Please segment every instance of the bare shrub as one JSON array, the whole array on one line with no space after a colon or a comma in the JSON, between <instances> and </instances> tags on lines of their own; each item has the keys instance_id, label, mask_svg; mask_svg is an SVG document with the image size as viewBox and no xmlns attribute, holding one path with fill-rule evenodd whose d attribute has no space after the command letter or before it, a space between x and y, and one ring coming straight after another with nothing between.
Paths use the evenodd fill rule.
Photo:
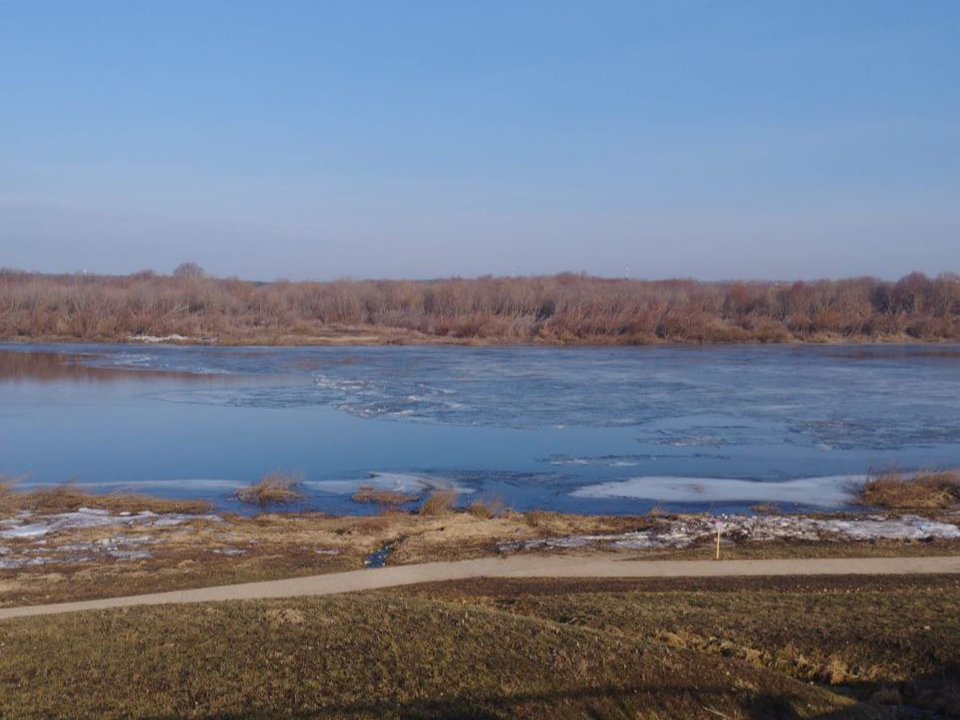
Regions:
<instances>
[{"instance_id":1,"label":"bare shrub","mask_svg":"<svg viewBox=\"0 0 960 720\"><path fill-rule=\"evenodd\" d=\"M882 507L893 509L940 509L952 507L960 501L960 475L952 471L928 471L909 476L896 469L890 469L876 474L868 478L858 495L858 502L863 505Z\"/></svg>"},{"instance_id":2,"label":"bare shrub","mask_svg":"<svg viewBox=\"0 0 960 720\"><path fill-rule=\"evenodd\" d=\"M448 514L453 511L457 498L457 493L453 490L445 489L435 491L423 502L418 511L420 515L429 516L440 516Z\"/></svg>"},{"instance_id":3,"label":"bare shrub","mask_svg":"<svg viewBox=\"0 0 960 720\"><path fill-rule=\"evenodd\" d=\"M473 516L480 519L492 519L501 515L505 508L505 504L502 499L498 498L484 500L477 500L470 504L467 510Z\"/></svg>"},{"instance_id":4,"label":"bare shrub","mask_svg":"<svg viewBox=\"0 0 960 720\"><path fill-rule=\"evenodd\" d=\"M385 342L442 338L462 342L522 342L634 344L652 342L720 343L876 337L960 340L960 282L953 274L932 278L915 273L895 282L864 278L806 283L749 282L719 283L684 280L645 281L601 278L569 273L552 276L456 278L421 281L254 282L208 277L196 263L184 263L169 277L140 272L129 276L50 275L0 270L0 338L122 340L134 335L182 335L188 337L217 337L221 343L300 343L330 333L378 334Z\"/></svg>"},{"instance_id":5,"label":"bare shrub","mask_svg":"<svg viewBox=\"0 0 960 720\"><path fill-rule=\"evenodd\" d=\"M261 506L292 503L303 498L303 494L296 489L303 479L298 475L287 474L281 471L275 471L266 475L258 482L237 491L234 496L242 502Z\"/></svg>"}]
</instances>

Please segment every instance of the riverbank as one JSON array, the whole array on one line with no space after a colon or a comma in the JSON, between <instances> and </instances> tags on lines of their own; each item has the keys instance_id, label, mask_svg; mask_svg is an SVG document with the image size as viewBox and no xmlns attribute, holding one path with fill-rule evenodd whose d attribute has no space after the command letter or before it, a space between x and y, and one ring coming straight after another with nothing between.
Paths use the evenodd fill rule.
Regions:
<instances>
[{"instance_id":1,"label":"riverbank","mask_svg":"<svg viewBox=\"0 0 960 720\"><path fill-rule=\"evenodd\" d=\"M820 718L951 718L960 712L956 649L960 643L960 584L950 572L960 561L960 507L866 509L858 513L781 514L765 507L752 514L572 515L545 511L519 512L484 502L457 508L449 494L436 494L414 512L390 509L401 497L371 490L361 496L380 510L366 517L267 511L251 516L214 512L204 504L130 495L93 495L69 488L21 493L0 506L0 609L177 591L167 600L186 604L87 610L49 617L12 617L0 622L0 715L6 718L369 718L548 718L578 716L651 720L724 717L738 720ZM943 502L943 479L912 482L887 475L863 491L877 502ZM344 597L227 600L359 590L381 588ZM277 481L252 497L276 500L286 487Z\"/></svg>"},{"instance_id":2,"label":"riverbank","mask_svg":"<svg viewBox=\"0 0 960 720\"><path fill-rule=\"evenodd\" d=\"M148 505L154 510L141 510L136 496L106 496L106 506L99 509L78 505L78 497L58 507L10 510L0 520L0 607L51 603L322 574L374 567L495 557L602 554L625 559L671 560L715 558L718 532L722 559L883 557L960 555L960 513L955 509L802 515L698 515L588 516L539 511L524 513L478 505L458 510L444 502L425 512L385 511L378 515L358 516L266 512L251 516L206 511L204 507Z\"/></svg>"}]
</instances>

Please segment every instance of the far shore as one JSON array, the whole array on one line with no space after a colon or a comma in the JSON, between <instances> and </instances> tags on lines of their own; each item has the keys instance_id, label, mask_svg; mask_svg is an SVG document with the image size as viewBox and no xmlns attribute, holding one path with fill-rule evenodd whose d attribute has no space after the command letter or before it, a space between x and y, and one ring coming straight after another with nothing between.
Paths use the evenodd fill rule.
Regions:
<instances>
[{"instance_id":1,"label":"far shore","mask_svg":"<svg viewBox=\"0 0 960 720\"><path fill-rule=\"evenodd\" d=\"M207 276L199 266L187 263L171 276L148 271L122 276L96 275L52 275L0 269L0 338L34 341L127 342L131 339L237 345L451 344L462 345L614 345L956 341L960 339L960 279L949 272L934 278L914 272L894 282L867 277L805 282L751 281L708 282L686 279L650 281L566 273L549 276L457 278L426 280L363 280L258 282Z\"/></svg>"},{"instance_id":2,"label":"far shore","mask_svg":"<svg viewBox=\"0 0 960 720\"><path fill-rule=\"evenodd\" d=\"M642 338L620 338L605 336L565 339L548 338L544 339L464 338L394 332L388 329L382 331L360 328L356 329L335 329L315 335L262 335L231 337L185 337L153 336L81 337L66 335L20 336L0 336L0 342L21 345L35 344L163 346L192 347L354 347L419 346L495 348L502 347L557 348L666 347L684 348L693 347L818 346L947 346L959 343L959 338L919 338L904 334L885 336L870 336L820 335L808 338L725 340Z\"/></svg>"}]
</instances>

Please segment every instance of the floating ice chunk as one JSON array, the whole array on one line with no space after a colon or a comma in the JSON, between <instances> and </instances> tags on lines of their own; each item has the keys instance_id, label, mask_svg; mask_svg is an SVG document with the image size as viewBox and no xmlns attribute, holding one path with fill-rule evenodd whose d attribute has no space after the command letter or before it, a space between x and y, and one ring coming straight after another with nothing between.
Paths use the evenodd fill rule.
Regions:
<instances>
[{"instance_id":1,"label":"floating ice chunk","mask_svg":"<svg viewBox=\"0 0 960 720\"><path fill-rule=\"evenodd\" d=\"M435 490L451 490L462 494L473 493L473 489L460 485L448 479L444 478L422 475L388 472L371 472L367 478L346 480L307 481L302 484L322 492L337 494L351 494L355 492L361 487L370 487L377 490L409 494L420 494Z\"/></svg>"},{"instance_id":2,"label":"floating ice chunk","mask_svg":"<svg viewBox=\"0 0 960 720\"><path fill-rule=\"evenodd\" d=\"M643 499L682 503L687 502L705 503L714 502L781 502L828 507L837 507L848 503L851 498L851 488L865 480L865 476L829 476L805 478L785 481L755 481L738 479L658 476L642 476L620 481L615 481L581 487L570 494L575 497L594 498L624 498Z\"/></svg>"}]
</instances>

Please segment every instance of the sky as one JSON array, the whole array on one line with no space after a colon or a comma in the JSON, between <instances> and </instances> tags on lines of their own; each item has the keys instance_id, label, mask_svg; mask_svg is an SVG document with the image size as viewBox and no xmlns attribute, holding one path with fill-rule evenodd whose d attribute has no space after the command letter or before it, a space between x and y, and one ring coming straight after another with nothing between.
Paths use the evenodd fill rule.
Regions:
<instances>
[{"instance_id":1,"label":"sky","mask_svg":"<svg viewBox=\"0 0 960 720\"><path fill-rule=\"evenodd\" d=\"M195 261L215 275L262 279L403 278L577 272L639 278L788 279L960 271L960 3L955 0L627 0L436 0L227 0L0 0L0 266L40 271L169 272L182 261Z\"/></svg>"}]
</instances>

